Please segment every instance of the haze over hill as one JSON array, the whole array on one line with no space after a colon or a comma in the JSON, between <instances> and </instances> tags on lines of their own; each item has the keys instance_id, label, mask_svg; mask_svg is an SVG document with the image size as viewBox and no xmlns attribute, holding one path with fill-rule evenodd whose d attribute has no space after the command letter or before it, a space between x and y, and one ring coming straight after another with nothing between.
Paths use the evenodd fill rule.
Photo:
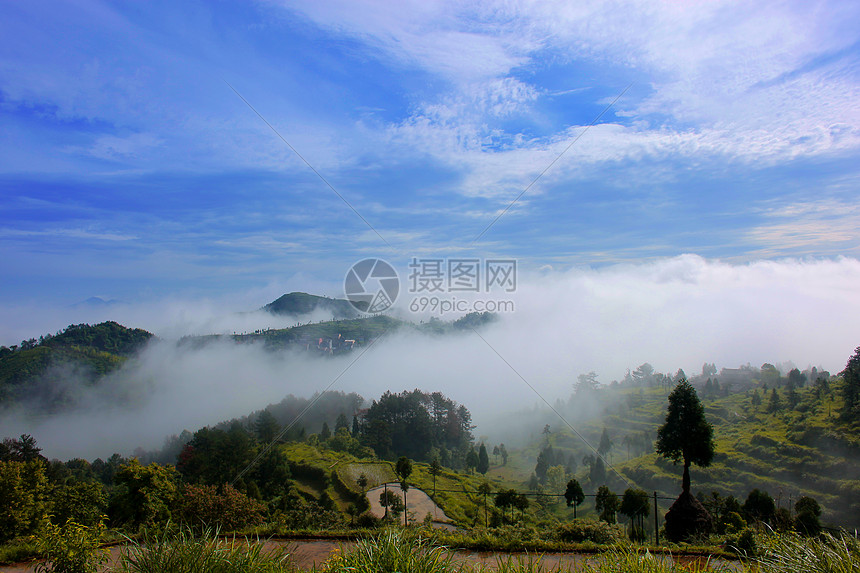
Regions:
<instances>
[{"instance_id":1,"label":"haze over hill","mask_svg":"<svg viewBox=\"0 0 860 573\"><path fill-rule=\"evenodd\" d=\"M296 324L264 312L240 314L256 304L203 301L191 302L177 314L180 303L142 303L111 309L117 322L151 331L160 338L110 376L112 392L81 391L78 410L67 417L35 420L12 414L3 416L0 429L5 436L33 433L51 456L108 455L114 450L158 446L165 435L235 416L279 400L288 393L305 396L329 387L375 397L385 391L416 388L443 392L472 409L479 435L499 412L543 403L512 368L549 401L567 396L578 374L594 370L605 384L648 361L659 371L698 371L705 362L732 369L743 364L788 363L839 372L860 338L855 318L860 312L855 286L860 283L860 263L854 260L765 262L748 265L735 265L686 256L644 264L523 276L518 291L512 295L517 309L479 330L480 336L468 329L440 337L427 331L403 330L388 332L365 352L322 361L300 354L268 352L262 344L234 344L228 337L200 348L175 343L184 334L202 335L201 326L218 321L221 332L248 331ZM53 324L50 328L30 332L29 337L62 329L61 316L44 306L25 317L1 322L5 338L23 324ZM398 306L394 315L417 321L429 319Z\"/></svg>"}]
</instances>

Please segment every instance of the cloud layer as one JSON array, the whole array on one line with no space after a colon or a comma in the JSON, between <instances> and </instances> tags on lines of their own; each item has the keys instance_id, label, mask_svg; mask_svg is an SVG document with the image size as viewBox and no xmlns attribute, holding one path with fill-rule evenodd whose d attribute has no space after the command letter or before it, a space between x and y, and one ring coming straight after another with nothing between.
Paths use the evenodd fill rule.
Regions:
<instances>
[{"instance_id":1,"label":"cloud layer","mask_svg":"<svg viewBox=\"0 0 860 573\"><path fill-rule=\"evenodd\" d=\"M443 337L397 333L380 340L350 366L357 354L331 360L315 360L302 355L271 354L256 346L221 344L193 349L166 339L155 343L109 381L110 391L82 391L80 412L44 419L4 415L0 430L3 435L33 434L52 456L104 456L116 451L129 452L135 447L158 448L164 436L248 413L290 393L309 396L337 380L331 389L357 392L371 400L387 390L440 390L473 410L479 433L501 412L568 397L578 374L594 370L605 384L647 361L659 371L697 373L705 362L717 364L717 368L792 362L801 368L816 366L838 373L860 341L860 329L854 319L860 311L856 293L860 284L860 262L855 259L761 262L739 266L689 255L649 263L521 277L521 285L513 299L517 309L486 329ZM164 324L161 334L179 335L185 327L195 334L211 317L208 310L196 318L170 324L167 316L152 320ZM243 315L235 329L266 326L259 315ZM201 309L190 305L185 311L189 315Z\"/></svg>"}]
</instances>

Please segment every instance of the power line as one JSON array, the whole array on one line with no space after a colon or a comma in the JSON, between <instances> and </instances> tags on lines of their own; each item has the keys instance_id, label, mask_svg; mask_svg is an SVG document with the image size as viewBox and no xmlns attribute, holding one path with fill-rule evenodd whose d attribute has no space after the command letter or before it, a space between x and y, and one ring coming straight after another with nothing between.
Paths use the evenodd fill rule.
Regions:
<instances>
[{"instance_id":1,"label":"power line","mask_svg":"<svg viewBox=\"0 0 860 573\"><path fill-rule=\"evenodd\" d=\"M295 425L350 368L374 345L376 341L384 335L392 327L388 326L377 338L372 339L368 345L325 387L322 392L318 393L302 411L269 442L247 466L242 471L237 474L231 482L231 487L240 479L265 456L278 441Z\"/></svg>"},{"instance_id":2,"label":"power line","mask_svg":"<svg viewBox=\"0 0 860 573\"><path fill-rule=\"evenodd\" d=\"M633 488L632 484L609 463L602 454L589 443L584 436L557 411L537 390L528 380L524 377L476 330L473 327L472 330L496 355L500 359L549 407L576 436L604 462L605 466L612 470L627 486Z\"/></svg>"}]
</instances>

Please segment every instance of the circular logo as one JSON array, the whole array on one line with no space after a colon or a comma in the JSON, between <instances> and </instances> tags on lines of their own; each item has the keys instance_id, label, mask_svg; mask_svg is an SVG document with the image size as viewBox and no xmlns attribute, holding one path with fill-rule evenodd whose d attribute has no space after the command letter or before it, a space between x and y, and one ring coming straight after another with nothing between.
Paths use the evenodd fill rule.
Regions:
<instances>
[{"instance_id":1,"label":"circular logo","mask_svg":"<svg viewBox=\"0 0 860 573\"><path fill-rule=\"evenodd\" d=\"M399 293L400 283L398 274L391 265L382 259L370 258L355 263L349 270L344 281L344 290L347 300L359 311L363 313L374 314L385 311L393 305Z\"/></svg>"}]
</instances>

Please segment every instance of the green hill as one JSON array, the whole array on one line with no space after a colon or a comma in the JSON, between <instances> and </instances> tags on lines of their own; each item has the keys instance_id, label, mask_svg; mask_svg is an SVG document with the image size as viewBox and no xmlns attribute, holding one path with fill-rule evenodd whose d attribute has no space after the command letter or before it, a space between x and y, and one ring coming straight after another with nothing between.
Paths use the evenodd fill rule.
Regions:
<instances>
[{"instance_id":1,"label":"green hill","mask_svg":"<svg viewBox=\"0 0 860 573\"><path fill-rule=\"evenodd\" d=\"M353 318L360 316L358 312L346 299L335 299L299 292L293 292L284 295L261 308L271 314L297 316L307 315L319 310L331 313L334 319Z\"/></svg>"},{"instance_id":2,"label":"green hill","mask_svg":"<svg viewBox=\"0 0 860 573\"><path fill-rule=\"evenodd\" d=\"M819 388L803 387L797 389L798 401L794 408L787 407L785 387L778 390L783 406L770 412L767 402L753 407L753 390L723 396L703 398L707 419L714 427L716 454L710 467L691 467L693 493L701 492L708 496L715 490L723 497L731 495L743 503L752 488L766 490L780 506L787 509L803 495L813 497L822 505L824 523L851 528L857 526L860 501L860 424L843 420L836 414L841 408L841 381L837 380L825 391ZM605 458L630 484L669 499L661 501L661 513L665 512L673 499L680 493L682 468L652 452L657 429L664 422L668 390L664 388L603 388L595 392L600 407L591 419L577 424L577 429L596 448L604 427L614 445ZM572 456L579 466L575 474L588 494L604 483L619 494L629 486L608 467L605 478L591 480L589 467L583 465L583 458L593 452L558 420L553 426L560 429L513 456L505 477L526 480L533 471L538 453L548 444L568 459Z\"/></svg>"},{"instance_id":3,"label":"green hill","mask_svg":"<svg viewBox=\"0 0 860 573\"><path fill-rule=\"evenodd\" d=\"M0 347L0 404L9 404L25 398L32 398L38 387L50 383L52 369L61 369L66 373L73 373L76 378L92 384L101 377L117 369L132 355L150 340L153 334L141 329L129 329L115 322L105 322L94 325L80 324L70 326L55 335L46 335L37 340L23 341L20 347Z\"/></svg>"}]
</instances>

